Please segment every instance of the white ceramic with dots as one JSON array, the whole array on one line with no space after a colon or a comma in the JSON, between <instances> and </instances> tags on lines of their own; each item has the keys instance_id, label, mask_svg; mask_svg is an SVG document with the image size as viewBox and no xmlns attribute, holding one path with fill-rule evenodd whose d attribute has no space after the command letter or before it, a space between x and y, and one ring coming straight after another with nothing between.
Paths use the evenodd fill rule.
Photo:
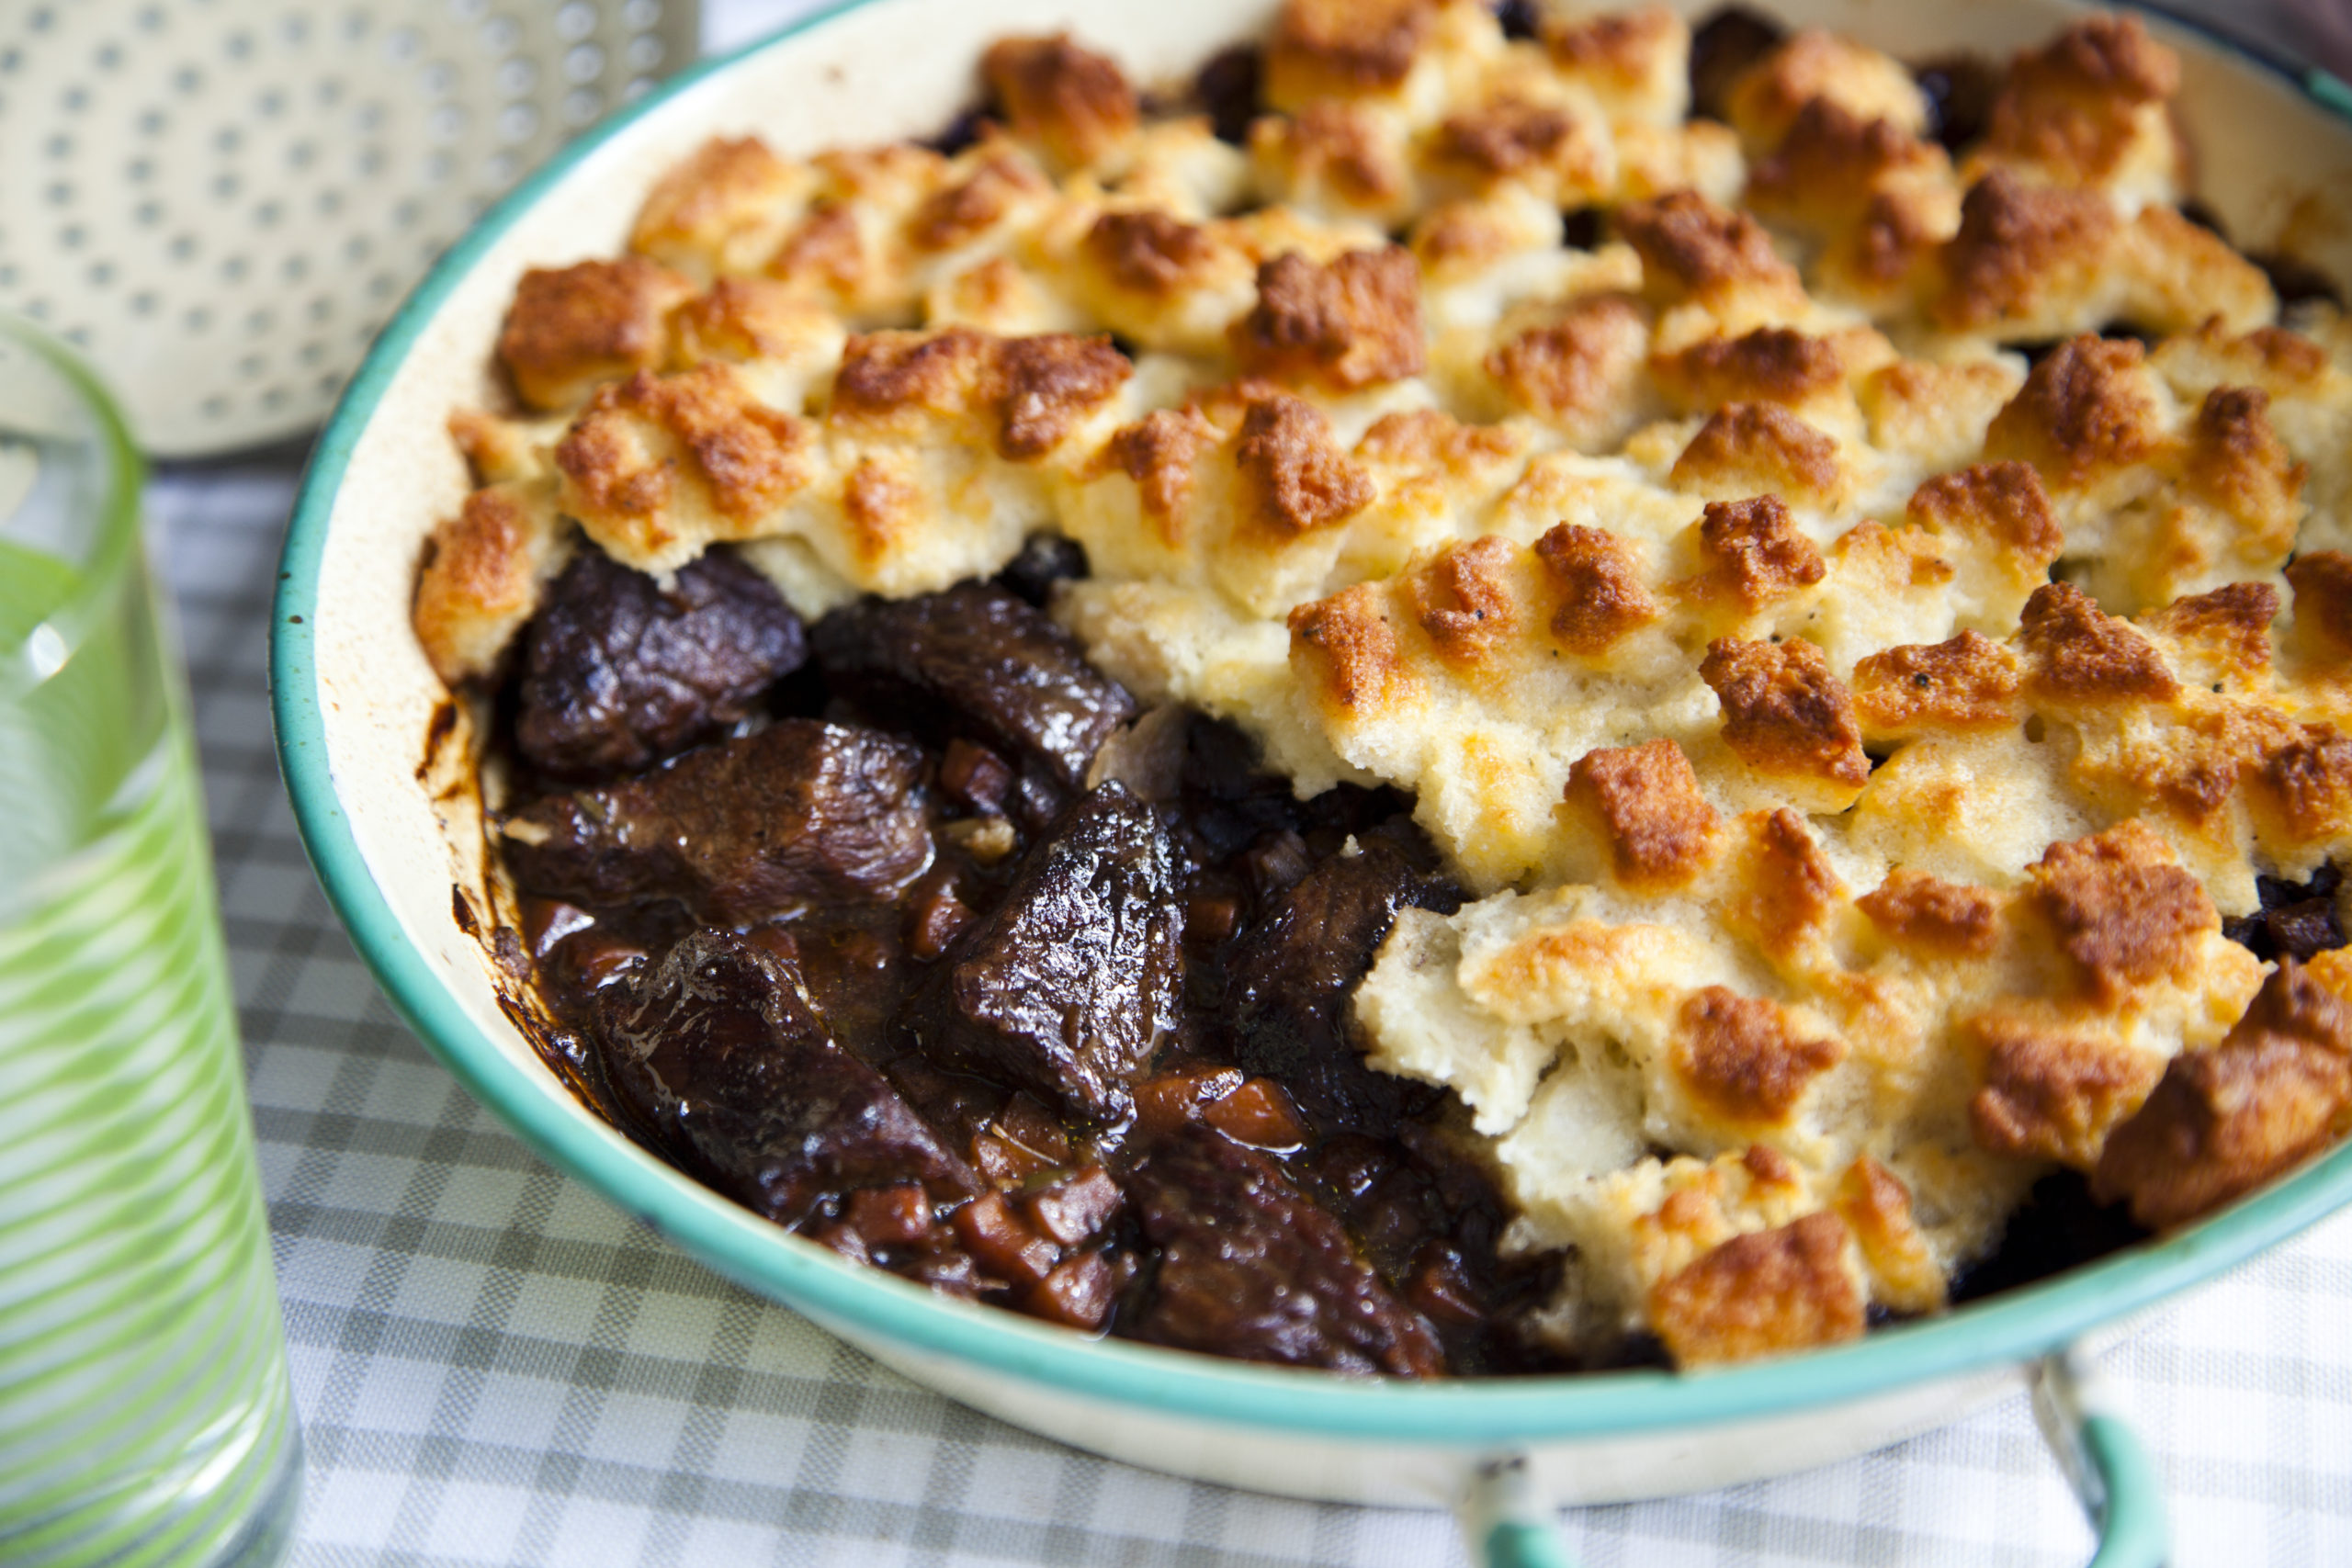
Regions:
<instances>
[{"instance_id":1,"label":"white ceramic with dots","mask_svg":"<svg viewBox=\"0 0 2352 1568\"><path fill-rule=\"evenodd\" d=\"M498 194L569 137L695 54L696 0L0 0L0 306L39 320L82 347L112 382L141 441L159 457L211 455L287 437L315 426L400 298L424 268Z\"/></svg>"}]
</instances>

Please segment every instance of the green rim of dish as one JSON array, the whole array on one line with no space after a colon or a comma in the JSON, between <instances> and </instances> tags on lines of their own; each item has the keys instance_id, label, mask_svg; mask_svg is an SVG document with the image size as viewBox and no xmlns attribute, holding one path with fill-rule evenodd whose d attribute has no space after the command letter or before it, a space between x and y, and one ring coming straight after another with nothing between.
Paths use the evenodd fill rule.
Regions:
<instances>
[{"instance_id":1,"label":"green rim of dish","mask_svg":"<svg viewBox=\"0 0 2352 1568\"><path fill-rule=\"evenodd\" d=\"M0 311L0 336L28 353L82 400L105 466L104 493L96 512L98 535L85 559L71 564L77 581L72 592L40 623L58 636L61 651L68 655L80 647L93 621L107 613L140 545L144 463L126 420L104 383L74 350L38 325L19 316ZM27 667L22 646L0 646L0 698L23 690L45 678L45 672Z\"/></svg>"},{"instance_id":2,"label":"green rim of dish","mask_svg":"<svg viewBox=\"0 0 2352 1568\"><path fill-rule=\"evenodd\" d=\"M768 38L689 68L564 150L502 200L443 257L398 311L344 394L311 456L285 544L272 629L271 687L279 756L303 839L331 902L398 1010L461 1082L543 1156L669 1237L699 1260L756 1292L899 1347L1114 1405L1342 1441L1475 1448L1737 1423L1870 1398L1935 1379L1991 1372L2031 1359L2245 1261L2352 1201L2352 1146L2342 1147L2199 1224L1945 1315L1881 1329L1855 1343L1778 1361L1700 1372L1638 1371L1406 1384L1257 1366L1081 1336L1004 1311L948 1299L786 1233L609 1134L547 1073L506 1055L478 1029L408 939L368 871L334 788L313 673L318 576L329 518L355 446L422 330L475 263L536 200L625 129L714 74L876 1L848 0Z\"/></svg>"}]
</instances>

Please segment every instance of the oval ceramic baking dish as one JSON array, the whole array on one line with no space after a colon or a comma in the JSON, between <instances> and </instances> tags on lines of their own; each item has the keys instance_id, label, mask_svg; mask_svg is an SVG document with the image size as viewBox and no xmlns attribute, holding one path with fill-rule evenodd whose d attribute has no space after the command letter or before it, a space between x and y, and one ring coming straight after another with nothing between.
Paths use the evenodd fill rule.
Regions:
<instances>
[{"instance_id":1,"label":"oval ceramic baking dish","mask_svg":"<svg viewBox=\"0 0 2352 1568\"><path fill-rule=\"evenodd\" d=\"M522 270L618 252L638 203L657 175L708 136L754 130L786 152L930 132L967 102L978 54L996 36L1068 27L1146 82L1179 76L1228 41L1263 30L1272 0L1139 6L1124 0L856 0L768 40L688 72L561 154L490 213L434 269L377 344L318 445L287 540L273 636L272 686L281 760L305 840L332 901L391 999L458 1078L542 1155L742 1285L792 1306L914 1379L1013 1423L1121 1460L1252 1489L1362 1503L1464 1506L1475 1548L1497 1562L1556 1560L1511 1514L1530 1495L1575 1505L1710 1489L1849 1456L1954 1418L2034 1368L2044 1421L2103 1532L2099 1562L2154 1562L2162 1553L2161 1513L2135 1444L2086 1397L2068 1348L2294 1234L2352 1199L2352 1147L2342 1148L2199 1224L2027 1288L1800 1358L1690 1376L1657 1371L1404 1385L1249 1366L1082 1336L939 1296L782 1231L673 1170L593 1114L555 1078L504 1013L481 942L453 917L452 886L479 884L480 816L469 791L417 761L443 693L409 629L410 591L421 542L468 483L443 424L450 410L490 397L491 344ZM2159 17L2151 23L2184 54L2183 115L2200 158L2202 193L2236 234L2262 246L2291 231L2309 262L2352 278L2352 93L2322 74L2301 81ZM1962 47L2000 55L2046 37L2082 13L2064 0L1995 0L1893 8L1860 0L1779 0L1785 20L1827 25L1912 59Z\"/></svg>"}]
</instances>

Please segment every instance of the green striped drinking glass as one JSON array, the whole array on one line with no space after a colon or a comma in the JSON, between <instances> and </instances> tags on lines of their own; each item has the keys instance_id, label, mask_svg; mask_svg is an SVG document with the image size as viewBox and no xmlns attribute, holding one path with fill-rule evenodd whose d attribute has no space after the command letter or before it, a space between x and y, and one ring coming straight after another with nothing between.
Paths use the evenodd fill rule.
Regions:
<instances>
[{"instance_id":1,"label":"green striped drinking glass","mask_svg":"<svg viewBox=\"0 0 2352 1568\"><path fill-rule=\"evenodd\" d=\"M80 364L34 330L0 317L0 1562L13 1568L275 1562L285 1551L300 1489L300 1450L184 692L164 637L140 541L141 466L119 417Z\"/></svg>"}]
</instances>

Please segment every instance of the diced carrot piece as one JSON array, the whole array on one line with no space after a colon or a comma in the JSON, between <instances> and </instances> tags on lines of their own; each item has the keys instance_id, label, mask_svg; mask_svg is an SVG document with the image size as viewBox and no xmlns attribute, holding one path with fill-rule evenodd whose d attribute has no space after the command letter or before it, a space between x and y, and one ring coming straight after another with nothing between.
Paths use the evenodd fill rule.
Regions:
<instances>
[{"instance_id":1,"label":"diced carrot piece","mask_svg":"<svg viewBox=\"0 0 2352 1568\"><path fill-rule=\"evenodd\" d=\"M1187 902L1185 933L1188 941L1204 948L1213 947L1231 937L1239 926L1242 911L1241 899L1230 894L1202 894L1192 898Z\"/></svg>"},{"instance_id":2,"label":"diced carrot piece","mask_svg":"<svg viewBox=\"0 0 2352 1568\"><path fill-rule=\"evenodd\" d=\"M967 1249L989 1273L1016 1285L1034 1284L1046 1277L1059 1258L1059 1249L1018 1214L1001 1193L991 1191L960 1208L954 1216L954 1226Z\"/></svg>"},{"instance_id":3,"label":"diced carrot piece","mask_svg":"<svg viewBox=\"0 0 2352 1568\"><path fill-rule=\"evenodd\" d=\"M911 1244L922 1240L932 1230L932 1213L929 1197L920 1183L906 1183L888 1188L861 1190L848 1194L845 1222L872 1245Z\"/></svg>"},{"instance_id":4,"label":"diced carrot piece","mask_svg":"<svg viewBox=\"0 0 2352 1568\"><path fill-rule=\"evenodd\" d=\"M1232 1092L1241 1085L1245 1077L1235 1067L1221 1067L1163 1075L1145 1080L1135 1089L1138 1131L1150 1135L1163 1134L1199 1116L1202 1107Z\"/></svg>"},{"instance_id":5,"label":"diced carrot piece","mask_svg":"<svg viewBox=\"0 0 2352 1568\"><path fill-rule=\"evenodd\" d=\"M1072 1177L1028 1195L1023 1205L1035 1227L1065 1247L1074 1247L1099 1232L1124 1203L1124 1193L1103 1168L1091 1165Z\"/></svg>"},{"instance_id":6,"label":"diced carrot piece","mask_svg":"<svg viewBox=\"0 0 2352 1568\"><path fill-rule=\"evenodd\" d=\"M1204 1109L1204 1119L1220 1132L1238 1142L1273 1151L1295 1149L1306 1144L1307 1134L1303 1122L1285 1090L1272 1079L1255 1077Z\"/></svg>"},{"instance_id":7,"label":"diced carrot piece","mask_svg":"<svg viewBox=\"0 0 2352 1568\"><path fill-rule=\"evenodd\" d=\"M928 964L939 958L976 918L962 899L955 896L955 876L933 873L908 899L906 920L906 949L915 962Z\"/></svg>"},{"instance_id":8,"label":"diced carrot piece","mask_svg":"<svg viewBox=\"0 0 2352 1568\"><path fill-rule=\"evenodd\" d=\"M943 790L960 804L979 814L996 814L1001 810L1015 779L1011 766L993 750L959 738L949 741L942 759L939 776Z\"/></svg>"},{"instance_id":9,"label":"diced carrot piece","mask_svg":"<svg viewBox=\"0 0 2352 1568\"><path fill-rule=\"evenodd\" d=\"M1061 1263L1026 1294L1025 1304L1033 1314L1068 1325L1089 1330L1099 1329L1107 1319L1116 1298L1117 1276L1099 1252L1086 1252Z\"/></svg>"}]
</instances>

